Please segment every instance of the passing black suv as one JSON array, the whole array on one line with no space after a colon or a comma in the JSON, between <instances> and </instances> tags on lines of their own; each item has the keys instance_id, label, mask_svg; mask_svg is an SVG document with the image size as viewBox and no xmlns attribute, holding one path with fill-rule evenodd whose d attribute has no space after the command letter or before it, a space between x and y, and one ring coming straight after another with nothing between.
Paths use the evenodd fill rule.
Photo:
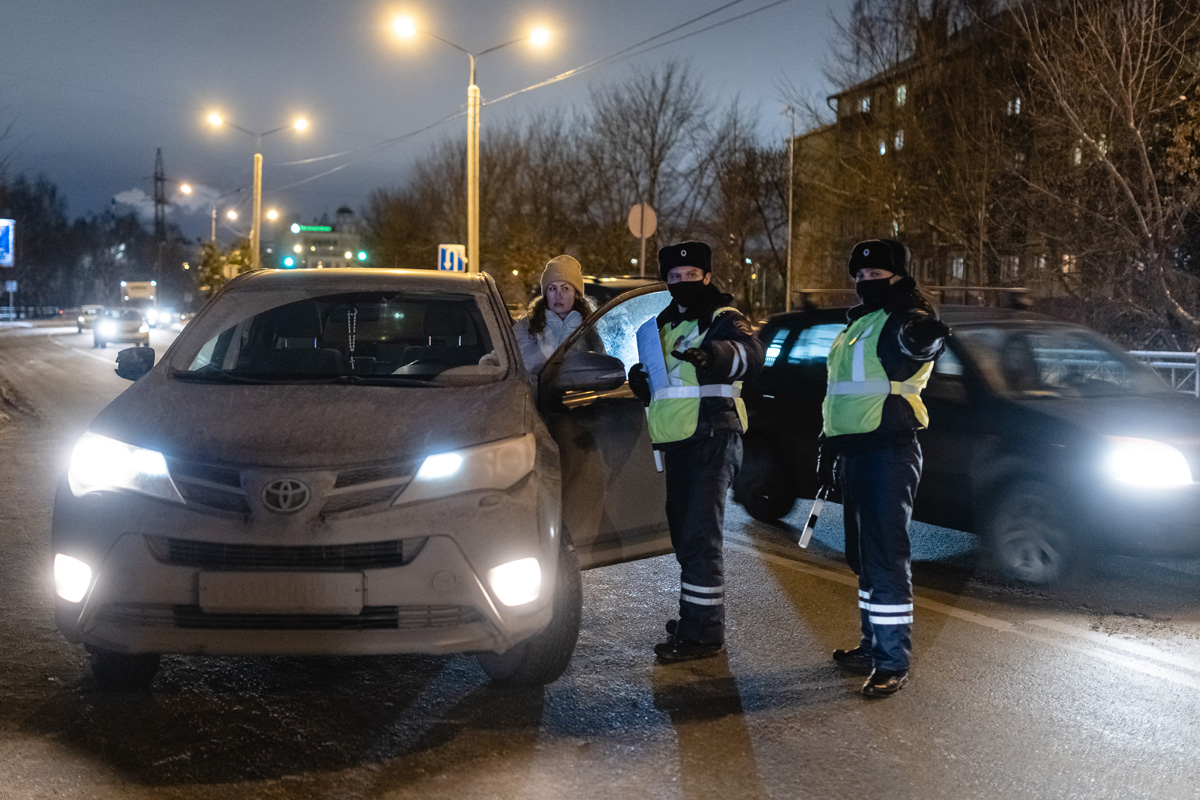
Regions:
<instances>
[{"instance_id":1,"label":"passing black suv","mask_svg":"<svg viewBox=\"0 0 1200 800\"><path fill-rule=\"evenodd\" d=\"M930 412L930 427L919 434L926 463L913 514L916 520L981 534L998 568L1008 578L1034 584L1054 583L1088 550L1161 555L1200 555L1200 428L1200 400L1174 391L1126 352L1089 329L1028 312L948 305L940 312L953 331L923 395ZM834 337L846 324L845 309L825 309L774 315L758 333L766 349L765 368L743 391L750 416L743 468L734 486L734 496L753 517L771 522L789 514L797 499L816 493L816 453L826 379L825 359Z\"/></svg>"}]
</instances>

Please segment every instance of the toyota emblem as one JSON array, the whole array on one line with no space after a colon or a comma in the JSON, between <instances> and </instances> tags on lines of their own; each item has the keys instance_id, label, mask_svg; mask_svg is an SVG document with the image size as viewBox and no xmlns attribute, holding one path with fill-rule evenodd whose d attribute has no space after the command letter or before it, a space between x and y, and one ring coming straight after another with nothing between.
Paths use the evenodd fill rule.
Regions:
<instances>
[{"instance_id":1,"label":"toyota emblem","mask_svg":"<svg viewBox=\"0 0 1200 800\"><path fill-rule=\"evenodd\" d=\"M307 485L300 481L293 479L279 479L270 482L264 486L261 495L262 503L270 510L277 513L288 514L298 511L307 505L311 497L311 493Z\"/></svg>"}]
</instances>

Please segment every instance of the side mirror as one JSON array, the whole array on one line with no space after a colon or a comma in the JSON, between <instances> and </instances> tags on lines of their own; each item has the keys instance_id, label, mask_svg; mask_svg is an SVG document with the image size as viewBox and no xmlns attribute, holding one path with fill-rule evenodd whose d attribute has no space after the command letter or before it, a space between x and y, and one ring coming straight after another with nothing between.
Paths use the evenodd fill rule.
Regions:
<instances>
[{"instance_id":1,"label":"side mirror","mask_svg":"<svg viewBox=\"0 0 1200 800\"><path fill-rule=\"evenodd\" d=\"M149 372L154 365L155 351L150 348L135 347L122 350L118 352L116 357L117 367L115 371L117 375L128 380L135 381Z\"/></svg>"},{"instance_id":2,"label":"side mirror","mask_svg":"<svg viewBox=\"0 0 1200 800\"><path fill-rule=\"evenodd\" d=\"M606 354L590 352L570 352L564 357L560 368L553 379L553 388L558 391L604 391L618 388L626 382L624 363L617 358Z\"/></svg>"}]
</instances>

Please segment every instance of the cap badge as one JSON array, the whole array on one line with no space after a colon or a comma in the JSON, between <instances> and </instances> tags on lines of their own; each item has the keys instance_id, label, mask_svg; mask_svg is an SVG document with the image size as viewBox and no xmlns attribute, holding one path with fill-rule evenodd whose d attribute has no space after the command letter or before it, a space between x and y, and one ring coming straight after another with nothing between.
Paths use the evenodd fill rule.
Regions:
<instances>
[{"instance_id":1,"label":"cap badge","mask_svg":"<svg viewBox=\"0 0 1200 800\"><path fill-rule=\"evenodd\" d=\"M870 248L864 248L863 253L864 256L869 256L870 252Z\"/></svg>"},{"instance_id":2,"label":"cap badge","mask_svg":"<svg viewBox=\"0 0 1200 800\"><path fill-rule=\"evenodd\" d=\"M686 256L687 254L686 250L681 250L680 253L681 256Z\"/></svg>"}]
</instances>

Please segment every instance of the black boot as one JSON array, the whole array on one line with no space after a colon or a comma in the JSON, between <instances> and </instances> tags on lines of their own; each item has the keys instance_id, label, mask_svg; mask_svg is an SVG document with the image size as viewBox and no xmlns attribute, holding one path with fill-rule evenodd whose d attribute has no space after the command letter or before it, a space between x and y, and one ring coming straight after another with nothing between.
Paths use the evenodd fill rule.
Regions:
<instances>
[{"instance_id":1,"label":"black boot","mask_svg":"<svg viewBox=\"0 0 1200 800\"><path fill-rule=\"evenodd\" d=\"M833 651L832 658L838 665L851 672L866 675L872 673L872 661L870 648L861 645L855 648L847 650L840 649Z\"/></svg>"},{"instance_id":2,"label":"black boot","mask_svg":"<svg viewBox=\"0 0 1200 800\"><path fill-rule=\"evenodd\" d=\"M887 697L893 695L906 685L908 681L908 671L893 672L875 669L862 687L862 693L869 697Z\"/></svg>"},{"instance_id":3,"label":"black boot","mask_svg":"<svg viewBox=\"0 0 1200 800\"><path fill-rule=\"evenodd\" d=\"M672 634L665 641L655 645L654 650L659 660L667 663L701 659L715 656L724 649L723 643L705 643L693 640L689 640Z\"/></svg>"}]
</instances>

